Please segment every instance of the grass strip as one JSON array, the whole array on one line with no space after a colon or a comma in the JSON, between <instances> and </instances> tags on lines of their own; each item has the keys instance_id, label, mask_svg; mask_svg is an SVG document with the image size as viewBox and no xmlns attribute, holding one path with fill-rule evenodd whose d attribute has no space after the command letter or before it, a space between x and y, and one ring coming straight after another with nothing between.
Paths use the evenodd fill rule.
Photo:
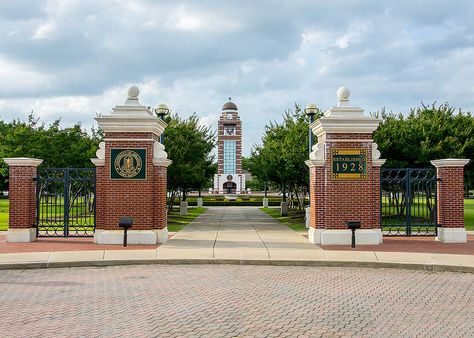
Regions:
<instances>
[{"instance_id":1,"label":"grass strip","mask_svg":"<svg viewBox=\"0 0 474 338\"><path fill-rule=\"evenodd\" d=\"M207 210L206 208L188 208L188 216L180 216L180 211L173 211L168 214L168 232L177 232L181 230L185 226L201 214Z\"/></svg>"},{"instance_id":2,"label":"grass strip","mask_svg":"<svg viewBox=\"0 0 474 338\"><path fill-rule=\"evenodd\" d=\"M466 230L469 230L474 231L474 199L465 199L464 202L464 212L465 226Z\"/></svg>"},{"instance_id":3,"label":"grass strip","mask_svg":"<svg viewBox=\"0 0 474 338\"><path fill-rule=\"evenodd\" d=\"M299 211L289 210L288 216L280 216L280 208L258 208L268 215L276 219L291 229L295 231L302 232L306 232L307 230L305 224L305 212Z\"/></svg>"}]
</instances>

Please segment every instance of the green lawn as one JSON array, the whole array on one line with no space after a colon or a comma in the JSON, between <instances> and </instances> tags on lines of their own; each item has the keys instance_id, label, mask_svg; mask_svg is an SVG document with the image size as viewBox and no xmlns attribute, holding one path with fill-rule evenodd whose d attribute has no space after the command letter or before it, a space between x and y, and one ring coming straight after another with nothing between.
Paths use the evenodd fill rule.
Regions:
<instances>
[{"instance_id":1,"label":"green lawn","mask_svg":"<svg viewBox=\"0 0 474 338\"><path fill-rule=\"evenodd\" d=\"M474 199L465 199L464 202L464 212L465 226L466 230L470 230L474 231Z\"/></svg>"},{"instance_id":2,"label":"green lawn","mask_svg":"<svg viewBox=\"0 0 474 338\"><path fill-rule=\"evenodd\" d=\"M280 208L259 208L264 212L269 215L286 225L290 228L295 231L307 231L305 224L305 213L300 211L301 212L290 210L288 216L280 216Z\"/></svg>"},{"instance_id":3,"label":"green lawn","mask_svg":"<svg viewBox=\"0 0 474 338\"><path fill-rule=\"evenodd\" d=\"M9 200L7 199L0 199L0 231L9 229L8 228L8 220L9 216L8 212L9 204Z\"/></svg>"},{"instance_id":4,"label":"green lawn","mask_svg":"<svg viewBox=\"0 0 474 338\"><path fill-rule=\"evenodd\" d=\"M208 209L205 208L188 208L188 216L180 216L179 210L176 211L174 210L168 214L168 232L175 232L179 231L198 216Z\"/></svg>"}]
</instances>

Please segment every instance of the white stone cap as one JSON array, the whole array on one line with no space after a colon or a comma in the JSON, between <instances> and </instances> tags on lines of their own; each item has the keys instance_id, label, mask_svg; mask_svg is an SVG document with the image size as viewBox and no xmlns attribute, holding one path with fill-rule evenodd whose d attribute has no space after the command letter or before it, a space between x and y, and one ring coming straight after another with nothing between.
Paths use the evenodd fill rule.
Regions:
<instances>
[{"instance_id":1,"label":"white stone cap","mask_svg":"<svg viewBox=\"0 0 474 338\"><path fill-rule=\"evenodd\" d=\"M463 167L469 163L470 159L441 159L439 160L435 160L431 161L431 164L437 168L444 167Z\"/></svg>"},{"instance_id":2,"label":"white stone cap","mask_svg":"<svg viewBox=\"0 0 474 338\"><path fill-rule=\"evenodd\" d=\"M124 105L119 105L113 108L111 114L94 118L98 123L99 127L105 132L149 132L159 136L162 134L167 125L164 121L154 115L152 111L147 107L141 105L138 100L139 90L136 86L133 86L128 89L126 101Z\"/></svg>"},{"instance_id":3,"label":"white stone cap","mask_svg":"<svg viewBox=\"0 0 474 338\"><path fill-rule=\"evenodd\" d=\"M3 158L4 161L10 166L23 166L36 167L40 165L43 161L42 159L30 158L23 157L19 157L17 158Z\"/></svg>"},{"instance_id":4,"label":"white stone cap","mask_svg":"<svg viewBox=\"0 0 474 338\"><path fill-rule=\"evenodd\" d=\"M382 120L364 115L364 110L359 107L354 107L349 104L349 99L350 93L349 89L345 87L340 87L337 92L338 100L337 106L331 108L325 112L324 116L318 119L311 124L310 127L315 135L319 137L327 133L359 133L372 133L375 131Z\"/></svg>"},{"instance_id":5,"label":"white stone cap","mask_svg":"<svg viewBox=\"0 0 474 338\"><path fill-rule=\"evenodd\" d=\"M349 101L350 93L349 89L346 87L340 87L337 91L338 101L337 106L331 108L324 113L324 117L341 118L365 118L364 113L363 115L364 110L360 107L355 107L350 105Z\"/></svg>"}]
</instances>

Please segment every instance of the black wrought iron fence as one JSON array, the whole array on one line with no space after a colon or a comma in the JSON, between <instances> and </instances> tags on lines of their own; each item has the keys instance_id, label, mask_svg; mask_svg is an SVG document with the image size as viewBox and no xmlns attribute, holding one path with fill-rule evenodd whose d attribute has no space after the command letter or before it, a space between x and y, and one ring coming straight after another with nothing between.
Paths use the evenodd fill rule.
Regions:
<instances>
[{"instance_id":1,"label":"black wrought iron fence","mask_svg":"<svg viewBox=\"0 0 474 338\"><path fill-rule=\"evenodd\" d=\"M383 169L381 173L381 221L382 231L384 235L398 236L404 235L408 236L419 235L433 236L437 235L437 181L435 169Z\"/></svg>"},{"instance_id":2,"label":"black wrought iron fence","mask_svg":"<svg viewBox=\"0 0 474 338\"><path fill-rule=\"evenodd\" d=\"M36 224L38 237L86 237L93 236L95 229L95 194L96 172L95 168L49 168L45 169L38 169L37 182L37 220Z\"/></svg>"}]
</instances>

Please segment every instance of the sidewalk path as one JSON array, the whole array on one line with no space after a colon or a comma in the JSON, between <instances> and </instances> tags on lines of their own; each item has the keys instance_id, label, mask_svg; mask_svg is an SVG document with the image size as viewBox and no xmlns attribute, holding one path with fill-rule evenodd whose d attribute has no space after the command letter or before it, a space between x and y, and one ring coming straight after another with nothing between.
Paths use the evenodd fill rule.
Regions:
<instances>
[{"instance_id":1,"label":"sidewalk path","mask_svg":"<svg viewBox=\"0 0 474 338\"><path fill-rule=\"evenodd\" d=\"M158 248L158 258L189 259L232 259L243 260L247 259L268 260L320 260L325 258L324 251L320 248L308 242L308 240L296 232L283 225L278 221L265 214L256 208L250 207L215 207L208 210L182 230L176 234L166 243Z\"/></svg>"}]
</instances>

